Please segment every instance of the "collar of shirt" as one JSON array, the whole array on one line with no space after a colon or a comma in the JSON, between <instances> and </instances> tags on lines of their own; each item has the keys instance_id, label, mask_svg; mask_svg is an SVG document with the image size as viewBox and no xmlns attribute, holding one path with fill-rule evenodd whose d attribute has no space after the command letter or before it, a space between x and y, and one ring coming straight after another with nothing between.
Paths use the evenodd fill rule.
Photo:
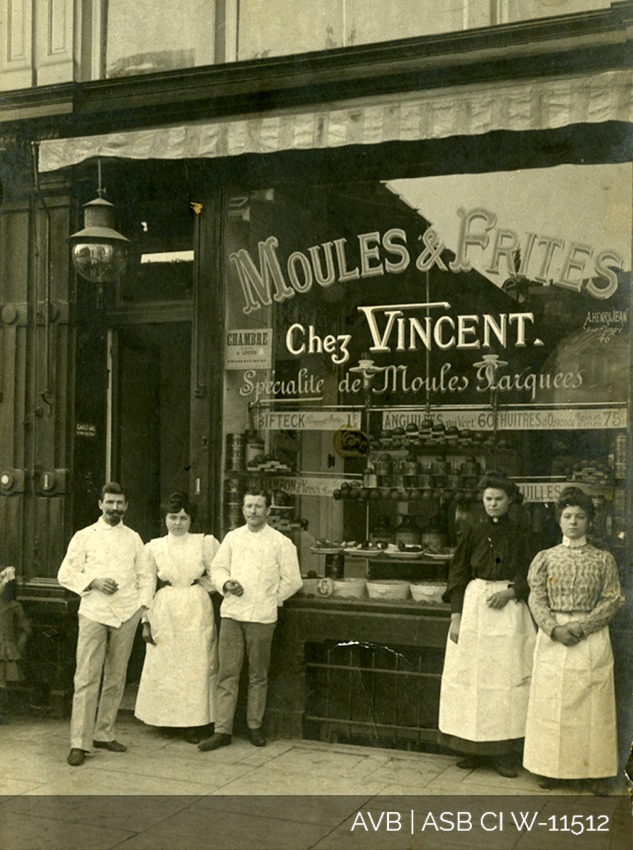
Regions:
<instances>
[{"instance_id":1,"label":"collar of shirt","mask_svg":"<svg viewBox=\"0 0 633 850\"><path fill-rule=\"evenodd\" d=\"M493 525L506 524L510 522L510 518L507 512L499 516L492 517L487 515L486 520L487 523Z\"/></svg>"},{"instance_id":2,"label":"collar of shirt","mask_svg":"<svg viewBox=\"0 0 633 850\"><path fill-rule=\"evenodd\" d=\"M113 526L106 522L106 521L103 517L99 517L96 524L100 529L100 530L113 531L118 528L123 527L124 524L122 519L120 522Z\"/></svg>"},{"instance_id":3,"label":"collar of shirt","mask_svg":"<svg viewBox=\"0 0 633 850\"><path fill-rule=\"evenodd\" d=\"M570 539L563 535L562 545L572 549L581 548L587 544L587 540L586 536L576 539Z\"/></svg>"}]
</instances>

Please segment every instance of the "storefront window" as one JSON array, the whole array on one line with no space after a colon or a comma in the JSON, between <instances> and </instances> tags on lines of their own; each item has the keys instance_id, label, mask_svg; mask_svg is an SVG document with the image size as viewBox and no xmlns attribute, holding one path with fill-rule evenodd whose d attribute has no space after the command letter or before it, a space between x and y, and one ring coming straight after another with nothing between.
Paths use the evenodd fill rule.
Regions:
<instances>
[{"instance_id":1,"label":"storefront window","mask_svg":"<svg viewBox=\"0 0 633 850\"><path fill-rule=\"evenodd\" d=\"M274 0L275 14L270 14L267 3L265 15L260 0L241 0L239 8L239 24L236 59L242 60L345 47L460 31L501 24L610 7L609 0L516 0L494 3L489 0L448 1L444 0L392 0L388 3L378 0L325 0L316 5L308 0ZM289 34L288 21L292 28Z\"/></svg>"},{"instance_id":2,"label":"storefront window","mask_svg":"<svg viewBox=\"0 0 633 850\"><path fill-rule=\"evenodd\" d=\"M612 4L610 0L507 0L500 5L499 23L550 17L558 15L574 14L593 10L609 8Z\"/></svg>"},{"instance_id":3,"label":"storefront window","mask_svg":"<svg viewBox=\"0 0 633 850\"><path fill-rule=\"evenodd\" d=\"M237 59L251 59L351 46L460 30L464 29L464 10L461 3L448 3L436 0L422 4L414 0L399 0L386 4L378 0L328 0L317 5L303 0L275 0L276 15L262 14L262 8L258 0L244 0L240 5L240 24ZM469 6L485 24L490 24L488 0L477 0ZM293 22L292 38L288 38L288 20Z\"/></svg>"},{"instance_id":4,"label":"storefront window","mask_svg":"<svg viewBox=\"0 0 633 850\"><path fill-rule=\"evenodd\" d=\"M175 3L171 0L89 0L74 4L67 0L47 2L45 14L32 2L8 3L0 22L0 57L3 66L0 90L7 91L72 81L82 82L103 77L112 78L356 46L454 32L610 8L609 0L427 0L322 0L317 4L304 0L189 0L185 3Z\"/></svg>"},{"instance_id":5,"label":"storefront window","mask_svg":"<svg viewBox=\"0 0 633 850\"><path fill-rule=\"evenodd\" d=\"M247 482L270 488L274 495L273 524L292 536L300 549L303 573L324 574L326 566L350 577L377 570L371 549L380 543L411 557L408 574L416 569L414 551L448 558L464 529L478 518L477 480L484 469L502 469L518 483L526 499L522 515L546 545L553 545L556 529L551 508L562 488L571 481L591 493L599 510L593 535L612 550L622 552L626 541L626 432L629 400L631 168L627 166L563 166L542 170L283 188L235 195L227 230L224 443L224 531L241 523L241 494ZM327 559L332 550L342 555L335 565Z\"/></svg>"},{"instance_id":6,"label":"storefront window","mask_svg":"<svg viewBox=\"0 0 633 850\"><path fill-rule=\"evenodd\" d=\"M169 0L137 0L133 4L123 0L109 0L107 14L106 76L111 78L212 64L214 60L215 3L204 0L190 0L183 9Z\"/></svg>"},{"instance_id":7,"label":"storefront window","mask_svg":"<svg viewBox=\"0 0 633 850\"><path fill-rule=\"evenodd\" d=\"M234 4L201 0L187 3L186 13L178 14L172 1L140 0L133 4L119 0L109 0L107 8L106 77L115 77L340 48L461 31L560 15L609 8L609 0L506 0L494 3L489 0L453 0L427 0L423 4L417 0L323 0L318 4L305 0L242 0ZM142 33L143 50L139 52L139 33Z\"/></svg>"}]
</instances>

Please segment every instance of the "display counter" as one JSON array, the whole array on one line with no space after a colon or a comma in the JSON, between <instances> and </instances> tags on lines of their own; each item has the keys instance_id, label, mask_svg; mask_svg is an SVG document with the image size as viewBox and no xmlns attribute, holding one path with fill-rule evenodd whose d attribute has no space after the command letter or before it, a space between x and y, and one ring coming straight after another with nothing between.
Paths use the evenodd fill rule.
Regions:
<instances>
[{"instance_id":1,"label":"display counter","mask_svg":"<svg viewBox=\"0 0 633 850\"><path fill-rule=\"evenodd\" d=\"M340 740L386 746L408 746L434 743L436 739L441 674L450 616L450 606L439 604L422 604L413 600L393 601L362 599L321 598L297 595L286 602L280 611L273 649L266 721L268 732L274 737L300 737L330 741Z\"/></svg>"}]
</instances>

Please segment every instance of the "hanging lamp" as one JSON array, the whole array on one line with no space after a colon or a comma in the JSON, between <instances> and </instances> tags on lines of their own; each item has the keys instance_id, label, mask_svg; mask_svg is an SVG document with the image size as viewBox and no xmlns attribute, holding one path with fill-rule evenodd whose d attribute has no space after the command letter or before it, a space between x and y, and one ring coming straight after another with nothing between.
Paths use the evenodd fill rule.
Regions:
<instances>
[{"instance_id":1,"label":"hanging lamp","mask_svg":"<svg viewBox=\"0 0 633 850\"><path fill-rule=\"evenodd\" d=\"M100 284L114 281L124 273L127 263L130 241L114 228L116 221L116 211L115 206L103 198L104 190L101 184L101 164L99 160L98 165L98 197L84 205L84 228L68 237L68 241L71 246L71 257L73 265L79 275L90 282Z\"/></svg>"}]
</instances>

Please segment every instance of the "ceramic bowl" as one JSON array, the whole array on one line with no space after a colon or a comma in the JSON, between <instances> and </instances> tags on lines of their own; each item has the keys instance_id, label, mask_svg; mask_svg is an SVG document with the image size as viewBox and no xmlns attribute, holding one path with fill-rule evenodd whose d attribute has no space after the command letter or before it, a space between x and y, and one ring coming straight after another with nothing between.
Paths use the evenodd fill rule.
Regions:
<instances>
[{"instance_id":1,"label":"ceramic bowl","mask_svg":"<svg viewBox=\"0 0 633 850\"><path fill-rule=\"evenodd\" d=\"M338 598L364 598L366 595L366 579L362 578L349 578L345 579L338 579L334 580L334 588L333 597Z\"/></svg>"},{"instance_id":2,"label":"ceramic bowl","mask_svg":"<svg viewBox=\"0 0 633 850\"><path fill-rule=\"evenodd\" d=\"M302 579L303 585L299 592L300 595L307 595L316 596L318 591L317 590L318 584L320 580L319 578L304 578Z\"/></svg>"},{"instance_id":3,"label":"ceramic bowl","mask_svg":"<svg viewBox=\"0 0 633 850\"><path fill-rule=\"evenodd\" d=\"M445 582L410 582L410 591L414 600L421 602L436 604L443 604L442 595L446 588Z\"/></svg>"},{"instance_id":4,"label":"ceramic bowl","mask_svg":"<svg viewBox=\"0 0 633 850\"><path fill-rule=\"evenodd\" d=\"M403 600L409 597L409 582L401 580L371 580L367 582L367 591L370 598L378 599Z\"/></svg>"}]
</instances>

